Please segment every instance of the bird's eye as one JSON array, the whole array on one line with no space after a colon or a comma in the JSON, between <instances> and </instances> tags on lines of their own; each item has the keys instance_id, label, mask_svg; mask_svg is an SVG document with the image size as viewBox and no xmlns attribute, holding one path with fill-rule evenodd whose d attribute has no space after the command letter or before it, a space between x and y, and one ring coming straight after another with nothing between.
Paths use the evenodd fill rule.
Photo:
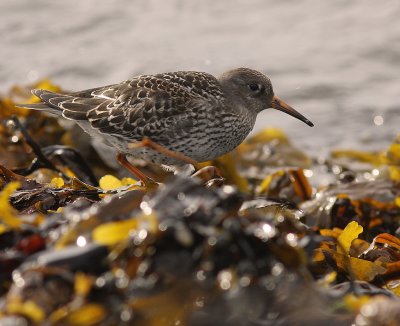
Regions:
<instances>
[{"instance_id":1,"label":"bird's eye","mask_svg":"<svg viewBox=\"0 0 400 326\"><path fill-rule=\"evenodd\" d=\"M255 83L250 83L248 86L250 90L256 92L260 91L261 87L259 84Z\"/></svg>"}]
</instances>

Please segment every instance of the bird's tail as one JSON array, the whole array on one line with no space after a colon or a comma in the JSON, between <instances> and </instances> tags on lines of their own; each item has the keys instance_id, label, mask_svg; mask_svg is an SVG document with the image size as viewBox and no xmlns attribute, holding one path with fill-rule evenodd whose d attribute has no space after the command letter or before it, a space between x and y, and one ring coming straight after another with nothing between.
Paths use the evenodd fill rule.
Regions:
<instances>
[{"instance_id":1,"label":"bird's tail","mask_svg":"<svg viewBox=\"0 0 400 326\"><path fill-rule=\"evenodd\" d=\"M51 104L49 101L50 98L59 97L64 97L65 95L53 92L46 90L38 89L34 89L31 91L33 95L37 96L42 102L25 104L16 104L17 107L36 110L43 111L52 114L60 115L61 116L63 112L63 109L56 105Z\"/></svg>"}]
</instances>

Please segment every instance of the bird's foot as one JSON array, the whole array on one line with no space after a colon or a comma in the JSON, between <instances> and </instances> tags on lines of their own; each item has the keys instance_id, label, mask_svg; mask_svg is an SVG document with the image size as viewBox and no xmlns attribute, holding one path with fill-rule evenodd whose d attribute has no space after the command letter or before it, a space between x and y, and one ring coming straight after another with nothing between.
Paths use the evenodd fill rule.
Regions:
<instances>
[{"instance_id":1,"label":"bird's foot","mask_svg":"<svg viewBox=\"0 0 400 326\"><path fill-rule=\"evenodd\" d=\"M212 182L213 185L215 183L219 185L220 183L219 181L223 182L223 178L218 168L214 166L207 166L200 169L191 176L195 177L200 179L203 183L208 185L211 181L216 180L218 180L218 182Z\"/></svg>"},{"instance_id":2,"label":"bird's foot","mask_svg":"<svg viewBox=\"0 0 400 326\"><path fill-rule=\"evenodd\" d=\"M128 161L125 154L119 153L118 153L116 157L117 161L135 176L140 179L143 185L147 188L153 188L158 186L158 184L152 179L146 175Z\"/></svg>"},{"instance_id":3,"label":"bird's foot","mask_svg":"<svg viewBox=\"0 0 400 326\"><path fill-rule=\"evenodd\" d=\"M158 152L164 155L184 162L188 164L198 171L191 175L197 178L201 180L205 184L220 184L224 180L221 175L217 167L213 166L209 166L201 168L197 162L189 157L181 153L172 151L154 142L146 137L142 141L129 144L129 149L146 147ZM145 186L153 186L158 184L153 180L144 174L127 160L125 155L120 153L117 157L118 162L141 180ZM189 175L192 174L186 171L185 175Z\"/></svg>"}]
</instances>

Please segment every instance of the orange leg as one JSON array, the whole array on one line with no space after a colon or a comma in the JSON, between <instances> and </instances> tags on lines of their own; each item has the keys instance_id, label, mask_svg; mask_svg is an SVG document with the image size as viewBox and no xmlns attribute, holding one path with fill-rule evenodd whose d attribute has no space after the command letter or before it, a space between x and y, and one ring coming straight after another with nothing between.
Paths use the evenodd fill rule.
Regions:
<instances>
[{"instance_id":1,"label":"orange leg","mask_svg":"<svg viewBox=\"0 0 400 326\"><path fill-rule=\"evenodd\" d=\"M117 161L124 167L133 174L140 179L145 186L150 186L156 184L156 182L149 177L147 176L134 166L128 161L125 154L119 153L118 153L116 157Z\"/></svg>"},{"instance_id":2,"label":"orange leg","mask_svg":"<svg viewBox=\"0 0 400 326\"><path fill-rule=\"evenodd\" d=\"M129 148L139 148L146 147L158 152L166 156L185 162L185 163L193 165L197 172L193 176L201 179L205 183L212 179L216 179L220 178L222 181L219 170L215 167L211 166L201 168L197 162L189 157L181 153L172 151L154 142L146 137L142 141L129 144ZM153 180L146 176L126 160L125 156L119 153L117 158L120 163L135 175L141 179L144 184L147 184L149 181L154 183ZM125 160L121 163L121 157Z\"/></svg>"},{"instance_id":3,"label":"orange leg","mask_svg":"<svg viewBox=\"0 0 400 326\"><path fill-rule=\"evenodd\" d=\"M207 166L200 169L192 175L192 177L196 177L203 181L206 185L209 181L213 180L217 183L223 183L223 179L220 172L218 168L214 166Z\"/></svg>"},{"instance_id":4,"label":"orange leg","mask_svg":"<svg viewBox=\"0 0 400 326\"><path fill-rule=\"evenodd\" d=\"M146 147L154 150L166 156L168 156L175 159L180 160L188 164L192 164L195 168L197 171L199 168L198 163L194 160L187 156L181 153L170 150L154 142L150 139L146 137L142 140L142 141L134 143L129 144L129 148L135 148Z\"/></svg>"}]
</instances>

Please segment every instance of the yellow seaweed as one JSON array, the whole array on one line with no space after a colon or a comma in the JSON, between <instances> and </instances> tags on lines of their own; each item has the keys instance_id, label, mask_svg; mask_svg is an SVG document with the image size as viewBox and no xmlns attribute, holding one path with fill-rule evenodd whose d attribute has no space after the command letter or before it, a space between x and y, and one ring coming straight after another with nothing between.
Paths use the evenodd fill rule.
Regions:
<instances>
[{"instance_id":1,"label":"yellow seaweed","mask_svg":"<svg viewBox=\"0 0 400 326\"><path fill-rule=\"evenodd\" d=\"M75 276L74 285L75 294L81 296L86 296L89 292L92 287L93 281L93 277L87 275L83 273L78 272Z\"/></svg>"},{"instance_id":2,"label":"yellow seaweed","mask_svg":"<svg viewBox=\"0 0 400 326\"><path fill-rule=\"evenodd\" d=\"M24 302L20 302L19 298L18 300L11 300L13 301L7 303L7 312L10 314L20 314L25 316L32 320L35 324L40 324L45 318L45 313L43 309L34 302L35 301L29 300Z\"/></svg>"},{"instance_id":3,"label":"yellow seaweed","mask_svg":"<svg viewBox=\"0 0 400 326\"><path fill-rule=\"evenodd\" d=\"M256 190L257 194L262 194L267 192L270 186L271 182L275 179L279 178L285 175L285 171L284 170L280 170L276 172L268 175L261 183L257 188Z\"/></svg>"},{"instance_id":4,"label":"yellow seaweed","mask_svg":"<svg viewBox=\"0 0 400 326\"><path fill-rule=\"evenodd\" d=\"M63 179L59 177L56 177L52 179L50 183L50 186L56 188L60 188L64 186L64 181Z\"/></svg>"},{"instance_id":5,"label":"yellow seaweed","mask_svg":"<svg viewBox=\"0 0 400 326\"><path fill-rule=\"evenodd\" d=\"M334 158L346 158L357 161L365 163L368 163L374 166L379 166L383 164L383 162L381 156L377 153L371 152L367 152L355 150L336 150L331 152L331 157Z\"/></svg>"},{"instance_id":6,"label":"yellow seaweed","mask_svg":"<svg viewBox=\"0 0 400 326\"><path fill-rule=\"evenodd\" d=\"M122 187L123 185L121 181L117 178L111 175L104 175L99 181L100 188L101 188L104 190L114 190Z\"/></svg>"},{"instance_id":7,"label":"yellow seaweed","mask_svg":"<svg viewBox=\"0 0 400 326\"><path fill-rule=\"evenodd\" d=\"M156 214L150 212L149 214L142 214L134 218L126 220L107 223L102 224L98 226L93 230L92 235L93 240L101 244L112 246L123 240L127 239L133 230L137 230L142 229L149 232L155 234L158 230L158 225L159 223Z\"/></svg>"},{"instance_id":8,"label":"yellow seaweed","mask_svg":"<svg viewBox=\"0 0 400 326\"><path fill-rule=\"evenodd\" d=\"M346 307L353 311L359 311L362 307L364 305L369 302L369 301L371 298L371 296L365 295L355 295L352 293L348 293L343 299L344 303Z\"/></svg>"},{"instance_id":9,"label":"yellow seaweed","mask_svg":"<svg viewBox=\"0 0 400 326\"><path fill-rule=\"evenodd\" d=\"M273 140L277 140L280 142L288 144L290 142L288 138L282 130L278 128L267 128L263 130L252 136L248 139L246 141L243 145L239 145L244 148L246 144L261 143L265 143L269 142Z\"/></svg>"},{"instance_id":10,"label":"yellow seaweed","mask_svg":"<svg viewBox=\"0 0 400 326\"><path fill-rule=\"evenodd\" d=\"M396 165L400 165L400 143L394 142L389 147L386 153L386 157L388 165L389 164Z\"/></svg>"},{"instance_id":11,"label":"yellow seaweed","mask_svg":"<svg viewBox=\"0 0 400 326\"><path fill-rule=\"evenodd\" d=\"M127 220L107 223L100 225L93 230L92 235L93 240L101 244L108 245L113 245L127 238L133 230L137 230L138 228L139 220L135 218Z\"/></svg>"},{"instance_id":12,"label":"yellow seaweed","mask_svg":"<svg viewBox=\"0 0 400 326\"><path fill-rule=\"evenodd\" d=\"M76 326L86 326L95 325L102 321L107 315L107 311L104 306L94 303L88 303L74 311L69 312L65 319L67 325Z\"/></svg>"},{"instance_id":13,"label":"yellow seaweed","mask_svg":"<svg viewBox=\"0 0 400 326\"><path fill-rule=\"evenodd\" d=\"M0 224L0 234L4 234L3 233L8 231L9 229L4 225Z\"/></svg>"},{"instance_id":14,"label":"yellow seaweed","mask_svg":"<svg viewBox=\"0 0 400 326\"><path fill-rule=\"evenodd\" d=\"M122 186L127 186L137 183L137 180L134 179L129 177L125 177L121 179Z\"/></svg>"},{"instance_id":15,"label":"yellow seaweed","mask_svg":"<svg viewBox=\"0 0 400 326\"><path fill-rule=\"evenodd\" d=\"M9 201L9 197L14 191L20 187L20 182L9 182L0 193L0 210L1 212L0 217L0 221L6 225L12 228L19 228L22 222L17 216L17 212L11 205Z\"/></svg>"},{"instance_id":16,"label":"yellow seaweed","mask_svg":"<svg viewBox=\"0 0 400 326\"><path fill-rule=\"evenodd\" d=\"M381 262L377 261L373 262L353 257L348 256L340 253L334 253L335 258L337 266L341 268L351 275L357 280L366 281L368 282L371 281L378 275L384 274L386 271L386 269Z\"/></svg>"},{"instance_id":17,"label":"yellow seaweed","mask_svg":"<svg viewBox=\"0 0 400 326\"><path fill-rule=\"evenodd\" d=\"M247 193L249 192L249 184L246 178L242 177L238 171L237 167L235 163L236 161L233 153L229 153L217 159L217 167L220 168L222 175L227 178L227 180L231 183L236 185L240 191Z\"/></svg>"},{"instance_id":18,"label":"yellow seaweed","mask_svg":"<svg viewBox=\"0 0 400 326\"><path fill-rule=\"evenodd\" d=\"M122 178L121 180L112 175L106 175L101 178L100 177L99 183L100 187L104 190L115 190L125 186L128 186L137 183L137 180L127 177Z\"/></svg>"},{"instance_id":19,"label":"yellow seaweed","mask_svg":"<svg viewBox=\"0 0 400 326\"><path fill-rule=\"evenodd\" d=\"M358 238L359 234L363 233L363 227L356 222L354 221L353 221L348 224L340 235L339 234L338 241L337 252L341 254L344 254L349 255L350 248L352 243L354 239Z\"/></svg>"}]
</instances>

